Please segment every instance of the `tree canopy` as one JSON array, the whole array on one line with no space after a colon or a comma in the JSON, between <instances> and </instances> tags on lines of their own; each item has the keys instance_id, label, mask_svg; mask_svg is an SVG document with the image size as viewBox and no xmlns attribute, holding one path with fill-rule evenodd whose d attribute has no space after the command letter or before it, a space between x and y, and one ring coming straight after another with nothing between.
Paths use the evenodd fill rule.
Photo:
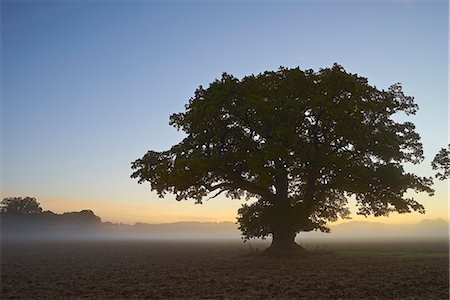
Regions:
<instances>
[{"instance_id":1,"label":"tree canopy","mask_svg":"<svg viewBox=\"0 0 450 300\"><path fill-rule=\"evenodd\" d=\"M1 206L0 210L1 214L8 215L21 215L38 214L42 212L42 209L36 199L31 197L6 197L1 202Z\"/></svg>"},{"instance_id":2,"label":"tree canopy","mask_svg":"<svg viewBox=\"0 0 450 300\"><path fill-rule=\"evenodd\" d=\"M369 84L366 78L346 72L342 66L336 64L318 71L282 68L239 79L226 73L205 88L200 86L188 103L185 111L171 115L170 124L186 133L186 137L167 151L150 151L132 163L133 176L140 183L149 182L152 189L162 197L168 193L175 194L177 200L193 199L198 203L222 194L235 199L246 198L255 200L242 206L238 213L238 222L245 238L272 236L314 230L328 231L326 222L348 217L347 197L355 196L359 214L366 215L385 216L392 212L407 213L413 211L424 213L424 207L413 198L404 195L409 190L433 194L432 179L405 172L404 163L419 164L423 159L422 143L413 123L395 121L393 115L398 113L415 114L418 108L412 97L405 95L399 82L384 91Z\"/></svg>"}]
</instances>

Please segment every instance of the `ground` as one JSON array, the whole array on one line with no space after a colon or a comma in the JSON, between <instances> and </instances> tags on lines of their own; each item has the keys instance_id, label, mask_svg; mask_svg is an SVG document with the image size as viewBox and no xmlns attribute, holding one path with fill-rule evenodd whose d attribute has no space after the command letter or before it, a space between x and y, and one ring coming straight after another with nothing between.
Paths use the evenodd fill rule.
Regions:
<instances>
[{"instance_id":1,"label":"ground","mask_svg":"<svg viewBox=\"0 0 450 300\"><path fill-rule=\"evenodd\" d=\"M223 241L196 242L144 241L120 241L22 243L2 243L1 262L1 298L50 299L75 298L108 299L209 298L256 299L267 298L330 299L449 299L449 272L448 241L394 242L384 242L307 243L302 245L312 252L308 256L291 259L276 259L258 255L260 244Z\"/></svg>"}]
</instances>

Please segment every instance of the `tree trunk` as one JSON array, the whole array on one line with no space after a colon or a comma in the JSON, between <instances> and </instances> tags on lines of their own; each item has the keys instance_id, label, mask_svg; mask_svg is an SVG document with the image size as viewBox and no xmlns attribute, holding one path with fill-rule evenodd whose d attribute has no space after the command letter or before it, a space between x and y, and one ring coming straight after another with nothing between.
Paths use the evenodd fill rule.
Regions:
<instances>
[{"instance_id":1,"label":"tree trunk","mask_svg":"<svg viewBox=\"0 0 450 300\"><path fill-rule=\"evenodd\" d=\"M289 186L288 173L285 168L282 160L280 159L278 164L279 174L277 174L275 182L276 196L273 200L273 208L272 213L273 219L273 223L271 227L272 231L272 242L269 248L265 249L265 254L276 256L291 256L305 253L307 251L294 241L296 234L293 224L295 224L294 219L294 209L288 196L288 190Z\"/></svg>"},{"instance_id":2,"label":"tree trunk","mask_svg":"<svg viewBox=\"0 0 450 300\"><path fill-rule=\"evenodd\" d=\"M300 255L305 254L306 250L294 241L296 234L291 232L285 231L276 231L272 233L272 242L270 246L266 249L264 253L268 255L275 256L289 256Z\"/></svg>"}]
</instances>

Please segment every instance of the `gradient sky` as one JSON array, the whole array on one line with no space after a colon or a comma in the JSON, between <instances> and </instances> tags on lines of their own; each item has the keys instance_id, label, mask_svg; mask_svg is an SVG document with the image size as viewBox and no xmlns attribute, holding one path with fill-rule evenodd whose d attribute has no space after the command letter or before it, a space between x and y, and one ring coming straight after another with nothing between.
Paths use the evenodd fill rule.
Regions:
<instances>
[{"instance_id":1,"label":"gradient sky","mask_svg":"<svg viewBox=\"0 0 450 300\"><path fill-rule=\"evenodd\" d=\"M414 96L420 107L419 113L411 118L422 137L426 159L420 166L406 166L410 170L424 176L432 176L430 162L437 151L448 143L448 1L179 1L1 1L2 58L2 177L1 196L34 196L44 208L58 212L91 209L104 220L128 223L139 221L153 223L179 221L234 221L241 202L218 197L199 206L189 202L177 203L171 195L162 200L149 191L149 186L138 185L131 177L130 163L150 149L165 150L182 139L183 134L168 125L168 115L184 110L184 105L199 85L206 86L225 71L238 77L276 69L280 66L310 68L330 67L336 61L349 71L367 77L370 83L384 89L396 82L402 82L406 94ZM420 194L415 197L427 208L427 214L394 215L375 220L394 223L412 223L425 218L447 218L448 187L446 182L436 182L436 195L432 198Z\"/></svg>"}]
</instances>

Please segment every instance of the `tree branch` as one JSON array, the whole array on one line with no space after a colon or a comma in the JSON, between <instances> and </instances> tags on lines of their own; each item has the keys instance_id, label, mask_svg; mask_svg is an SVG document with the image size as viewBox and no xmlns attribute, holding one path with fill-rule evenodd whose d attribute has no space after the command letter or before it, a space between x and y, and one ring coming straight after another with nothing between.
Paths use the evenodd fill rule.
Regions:
<instances>
[{"instance_id":1,"label":"tree branch","mask_svg":"<svg viewBox=\"0 0 450 300\"><path fill-rule=\"evenodd\" d=\"M260 195L261 197L269 199L273 197L274 195L273 193L269 191L269 190L257 185L257 184L250 182L244 179L242 176L233 174L228 174L228 177L232 180L231 187L234 189L242 189L254 194Z\"/></svg>"},{"instance_id":2,"label":"tree branch","mask_svg":"<svg viewBox=\"0 0 450 300\"><path fill-rule=\"evenodd\" d=\"M208 200L216 198L218 196L224 192L228 190L225 189L223 189L221 190L215 194L215 195L208 198Z\"/></svg>"}]
</instances>

